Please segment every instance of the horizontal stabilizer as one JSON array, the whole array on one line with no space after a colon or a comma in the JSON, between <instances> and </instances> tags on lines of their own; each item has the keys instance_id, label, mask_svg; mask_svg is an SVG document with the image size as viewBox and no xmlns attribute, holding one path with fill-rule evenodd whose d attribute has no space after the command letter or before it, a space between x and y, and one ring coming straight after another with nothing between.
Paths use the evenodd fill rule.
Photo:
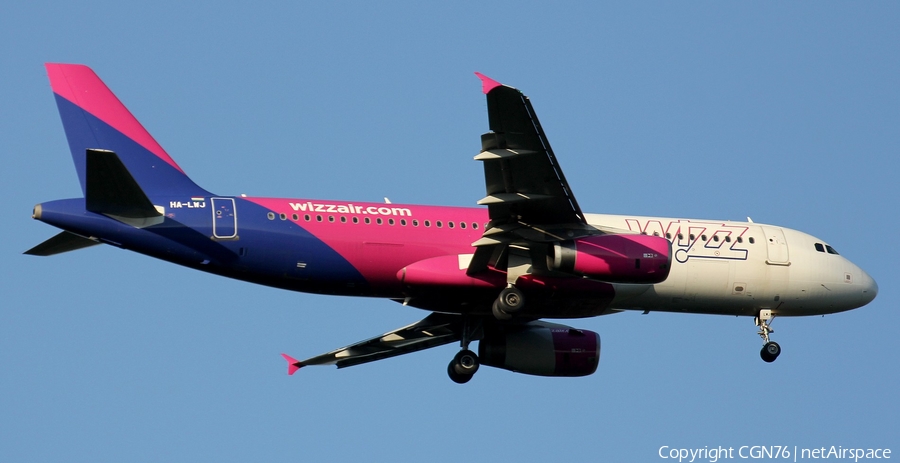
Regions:
<instances>
[{"instance_id":1,"label":"horizontal stabilizer","mask_svg":"<svg viewBox=\"0 0 900 463\"><path fill-rule=\"evenodd\" d=\"M91 239L85 238L67 231L64 231L23 253L28 255L43 256L48 256L76 250L100 244L100 242Z\"/></svg>"},{"instance_id":2,"label":"horizontal stabilizer","mask_svg":"<svg viewBox=\"0 0 900 463\"><path fill-rule=\"evenodd\" d=\"M130 219L137 219L158 217L162 215L154 206L121 161L115 152L106 150L88 149L86 153L86 209L92 212Z\"/></svg>"},{"instance_id":3,"label":"horizontal stabilizer","mask_svg":"<svg viewBox=\"0 0 900 463\"><path fill-rule=\"evenodd\" d=\"M288 375L292 375L304 365L299 361L286 354L282 353L282 357L288 362Z\"/></svg>"}]
</instances>

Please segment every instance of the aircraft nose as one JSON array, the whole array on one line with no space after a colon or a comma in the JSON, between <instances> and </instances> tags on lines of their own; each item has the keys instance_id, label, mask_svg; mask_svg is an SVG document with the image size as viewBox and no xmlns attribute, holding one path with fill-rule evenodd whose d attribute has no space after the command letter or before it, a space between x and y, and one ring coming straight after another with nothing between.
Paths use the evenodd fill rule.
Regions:
<instances>
[{"instance_id":1,"label":"aircraft nose","mask_svg":"<svg viewBox=\"0 0 900 463\"><path fill-rule=\"evenodd\" d=\"M861 277L860 282L862 289L862 305L868 304L870 302L877 296L878 290L878 286L874 279L870 275L864 271L860 270Z\"/></svg>"}]
</instances>

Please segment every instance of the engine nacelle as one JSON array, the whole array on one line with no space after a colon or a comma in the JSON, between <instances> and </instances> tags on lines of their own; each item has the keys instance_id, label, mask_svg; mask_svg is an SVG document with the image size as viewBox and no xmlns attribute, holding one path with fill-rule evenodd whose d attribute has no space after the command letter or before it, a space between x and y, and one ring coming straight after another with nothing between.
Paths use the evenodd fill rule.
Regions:
<instances>
[{"instance_id":1,"label":"engine nacelle","mask_svg":"<svg viewBox=\"0 0 900 463\"><path fill-rule=\"evenodd\" d=\"M598 334L587 330L578 330L567 326L542 322L532 322L514 330L491 333L479 342L479 356L481 364L526 374L542 376L564 376L573 377L590 375L596 371L600 355L600 338Z\"/></svg>"},{"instance_id":2,"label":"engine nacelle","mask_svg":"<svg viewBox=\"0 0 900 463\"><path fill-rule=\"evenodd\" d=\"M608 234L587 237L555 243L550 249L547 265L554 270L581 275L606 282L619 283L653 284L662 282L667 278L671 264L671 243L663 237L635 234Z\"/></svg>"}]
</instances>

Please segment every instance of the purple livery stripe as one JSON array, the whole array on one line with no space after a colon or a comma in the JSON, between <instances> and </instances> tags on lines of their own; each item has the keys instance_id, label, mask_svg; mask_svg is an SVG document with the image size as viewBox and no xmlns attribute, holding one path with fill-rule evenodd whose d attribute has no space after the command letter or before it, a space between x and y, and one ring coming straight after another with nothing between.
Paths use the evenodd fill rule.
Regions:
<instances>
[{"instance_id":1,"label":"purple livery stripe","mask_svg":"<svg viewBox=\"0 0 900 463\"><path fill-rule=\"evenodd\" d=\"M52 89L56 94L69 101L91 114L134 141L182 173L183 171L92 70L86 66L70 64L47 63L46 66Z\"/></svg>"},{"instance_id":2,"label":"purple livery stripe","mask_svg":"<svg viewBox=\"0 0 900 463\"><path fill-rule=\"evenodd\" d=\"M484 226L488 219L487 210L476 208L426 206L395 204L325 201L312 201L295 199L247 197L243 198L275 213L275 220L286 220L294 223L330 247L357 269L370 284L399 289L398 271L412 263L439 256L475 253L471 244L481 238ZM311 203L314 210L309 211Z\"/></svg>"}]
</instances>

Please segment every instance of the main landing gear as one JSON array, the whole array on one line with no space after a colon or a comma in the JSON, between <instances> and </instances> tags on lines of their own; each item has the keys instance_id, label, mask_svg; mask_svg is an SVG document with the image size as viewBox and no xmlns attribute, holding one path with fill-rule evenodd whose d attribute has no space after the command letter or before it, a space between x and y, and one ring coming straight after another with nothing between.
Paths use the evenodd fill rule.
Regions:
<instances>
[{"instance_id":1,"label":"main landing gear","mask_svg":"<svg viewBox=\"0 0 900 463\"><path fill-rule=\"evenodd\" d=\"M759 315L755 318L755 323L759 330L758 334L763 339L764 344L760 352L761 359L768 363L775 361L782 351L778 343L770 341L769 334L774 332L770 325L775 316L772 314L771 310L766 309L760 311Z\"/></svg>"},{"instance_id":2,"label":"main landing gear","mask_svg":"<svg viewBox=\"0 0 900 463\"><path fill-rule=\"evenodd\" d=\"M514 314L524 306L525 301L524 296L520 290L509 284L507 288L503 289L498 297L494 302L492 308L492 312L495 318L499 320L508 320L512 318Z\"/></svg>"},{"instance_id":3,"label":"main landing gear","mask_svg":"<svg viewBox=\"0 0 900 463\"><path fill-rule=\"evenodd\" d=\"M477 371L480 365L477 355L472 351L467 349L463 349L456 354L448 366L448 374L451 380L459 384L463 384L469 381Z\"/></svg>"},{"instance_id":4,"label":"main landing gear","mask_svg":"<svg viewBox=\"0 0 900 463\"><path fill-rule=\"evenodd\" d=\"M474 327L470 324L469 317L465 317L463 325L461 341L461 349L454 357L448 365L448 374L451 380L459 384L467 383L479 369L480 363L477 355L472 351L468 347L475 333L481 326L480 322Z\"/></svg>"}]
</instances>

